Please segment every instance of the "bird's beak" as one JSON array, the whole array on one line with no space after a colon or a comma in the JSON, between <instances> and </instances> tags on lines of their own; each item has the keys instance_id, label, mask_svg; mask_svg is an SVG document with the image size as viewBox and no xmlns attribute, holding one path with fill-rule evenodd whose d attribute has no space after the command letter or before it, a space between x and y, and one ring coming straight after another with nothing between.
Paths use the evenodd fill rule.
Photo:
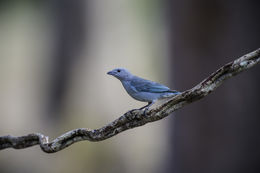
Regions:
<instances>
[{"instance_id":1,"label":"bird's beak","mask_svg":"<svg viewBox=\"0 0 260 173\"><path fill-rule=\"evenodd\" d=\"M113 71L110 71L106 73L109 75L113 75L114 74Z\"/></svg>"}]
</instances>

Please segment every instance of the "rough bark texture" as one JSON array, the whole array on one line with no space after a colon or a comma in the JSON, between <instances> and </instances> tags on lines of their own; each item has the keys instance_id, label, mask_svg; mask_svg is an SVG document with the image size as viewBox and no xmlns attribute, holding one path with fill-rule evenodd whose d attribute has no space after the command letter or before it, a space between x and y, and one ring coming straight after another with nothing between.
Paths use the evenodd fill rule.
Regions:
<instances>
[{"instance_id":1,"label":"rough bark texture","mask_svg":"<svg viewBox=\"0 0 260 173\"><path fill-rule=\"evenodd\" d=\"M96 142L101 141L116 135L119 133L129 129L144 125L144 124L162 119L164 118L174 111L188 104L200 99L204 97L213 91L219 86L227 79L245 70L250 68L260 62L260 48L239 58L225 65L212 74L207 78L197 85L191 89L183 92L179 95L161 100L156 103L144 114L144 110L133 110L126 113L117 119L105 126L101 128L92 130L92 129L81 128L70 131L64 134L49 142L48 138L49 137L39 133L35 133L24 136L16 137L8 135L9 136L0 136L0 149L10 148L21 149L25 148L39 144L42 150L47 153L52 153L57 152L73 144L73 143L85 140Z\"/></svg>"}]
</instances>

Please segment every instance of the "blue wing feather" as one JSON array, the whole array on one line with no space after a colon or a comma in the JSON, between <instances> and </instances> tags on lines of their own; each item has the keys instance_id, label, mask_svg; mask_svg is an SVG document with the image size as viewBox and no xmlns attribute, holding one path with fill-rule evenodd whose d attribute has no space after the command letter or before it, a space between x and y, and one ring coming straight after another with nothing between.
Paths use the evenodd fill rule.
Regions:
<instances>
[{"instance_id":1,"label":"blue wing feather","mask_svg":"<svg viewBox=\"0 0 260 173\"><path fill-rule=\"evenodd\" d=\"M135 77L131 82L131 86L134 87L136 91L141 92L159 93L171 92L172 93L177 93L177 91L171 90L167 87L161 84L151 81L137 77Z\"/></svg>"}]
</instances>

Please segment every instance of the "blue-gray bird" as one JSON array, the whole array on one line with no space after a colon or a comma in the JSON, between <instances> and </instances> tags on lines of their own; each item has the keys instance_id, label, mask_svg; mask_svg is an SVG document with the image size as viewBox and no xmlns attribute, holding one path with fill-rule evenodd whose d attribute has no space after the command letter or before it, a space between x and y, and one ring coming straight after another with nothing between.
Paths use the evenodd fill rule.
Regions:
<instances>
[{"instance_id":1,"label":"blue-gray bird","mask_svg":"<svg viewBox=\"0 0 260 173\"><path fill-rule=\"evenodd\" d=\"M144 102L148 102L148 105L145 106L139 109L147 108L146 109L146 110L157 100L161 98L167 97L175 95L180 94L180 92L173 90L172 90L165 86L161 84L141 78L130 73L127 69L121 68L117 68L113 70L106 73L115 77L120 80L123 86L129 95L135 99Z\"/></svg>"}]
</instances>

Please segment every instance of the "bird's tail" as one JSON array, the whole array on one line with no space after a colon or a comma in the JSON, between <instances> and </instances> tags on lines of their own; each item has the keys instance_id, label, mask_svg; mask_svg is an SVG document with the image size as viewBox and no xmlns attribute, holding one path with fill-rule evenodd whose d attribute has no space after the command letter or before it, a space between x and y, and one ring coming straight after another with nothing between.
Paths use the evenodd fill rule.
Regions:
<instances>
[{"instance_id":1,"label":"bird's tail","mask_svg":"<svg viewBox=\"0 0 260 173\"><path fill-rule=\"evenodd\" d=\"M181 93L181 92L174 90L170 90L167 92L171 93L176 94L176 95Z\"/></svg>"},{"instance_id":2,"label":"bird's tail","mask_svg":"<svg viewBox=\"0 0 260 173\"><path fill-rule=\"evenodd\" d=\"M166 93L161 97L164 98L175 96L179 94L181 94L181 92L174 90L168 90L170 91L166 91L168 92Z\"/></svg>"}]
</instances>

